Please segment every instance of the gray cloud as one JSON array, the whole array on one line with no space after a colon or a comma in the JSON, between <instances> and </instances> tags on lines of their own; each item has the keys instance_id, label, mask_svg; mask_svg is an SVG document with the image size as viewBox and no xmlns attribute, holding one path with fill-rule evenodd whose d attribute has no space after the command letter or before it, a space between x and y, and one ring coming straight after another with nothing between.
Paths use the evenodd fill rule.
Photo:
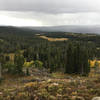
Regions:
<instances>
[{"instance_id":1,"label":"gray cloud","mask_svg":"<svg viewBox=\"0 0 100 100\"><path fill-rule=\"evenodd\" d=\"M8 11L2 12L4 11L0 12L0 24L4 25L8 25L23 26L48 26L46 25L51 26L66 25L100 25L100 13L92 13L88 12L84 13L72 13L62 14L64 13L60 14L49 14L47 13L43 14L45 13L31 12L22 12Z\"/></svg>"},{"instance_id":2,"label":"gray cloud","mask_svg":"<svg viewBox=\"0 0 100 100\"><path fill-rule=\"evenodd\" d=\"M49 26L58 25L100 25L100 0L0 0L0 25L6 25L25 26L42 26L51 25Z\"/></svg>"},{"instance_id":3,"label":"gray cloud","mask_svg":"<svg viewBox=\"0 0 100 100\"><path fill-rule=\"evenodd\" d=\"M100 1L98 0L0 0L0 10L13 11L32 11L36 12L49 13L54 13L52 14L59 13L72 13L87 12L100 12Z\"/></svg>"}]
</instances>

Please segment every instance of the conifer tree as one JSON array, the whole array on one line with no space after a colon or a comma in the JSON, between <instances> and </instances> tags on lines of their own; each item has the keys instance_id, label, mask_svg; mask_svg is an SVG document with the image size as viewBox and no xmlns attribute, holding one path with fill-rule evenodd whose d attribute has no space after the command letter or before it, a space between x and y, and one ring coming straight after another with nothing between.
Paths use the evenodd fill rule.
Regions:
<instances>
[{"instance_id":1,"label":"conifer tree","mask_svg":"<svg viewBox=\"0 0 100 100\"><path fill-rule=\"evenodd\" d=\"M89 71L90 73L90 68L88 58L89 60L88 54L88 50L87 52L86 48L82 48L80 44L78 44L75 46L71 44L69 44L67 51L67 55L66 59L67 57L65 72L70 74L74 73L75 74L88 75Z\"/></svg>"},{"instance_id":2,"label":"conifer tree","mask_svg":"<svg viewBox=\"0 0 100 100\"><path fill-rule=\"evenodd\" d=\"M66 59L67 59L66 63L66 67L65 72L71 74L74 72L73 59L74 61L73 56L73 51L72 44L69 44L68 46L67 53L66 57L67 55Z\"/></svg>"}]
</instances>

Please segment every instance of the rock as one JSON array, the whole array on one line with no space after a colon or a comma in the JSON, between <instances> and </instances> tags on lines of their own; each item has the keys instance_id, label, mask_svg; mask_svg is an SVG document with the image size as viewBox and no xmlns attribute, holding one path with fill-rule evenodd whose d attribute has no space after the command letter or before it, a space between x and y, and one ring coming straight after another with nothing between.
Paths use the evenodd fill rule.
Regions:
<instances>
[{"instance_id":1,"label":"rock","mask_svg":"<svg viewBox=\"0 0 100 100\"><path fill-rule=\"evenodd\" d=\"M95 97L91 100L100 100L100 97Z\"/></svg>"},{"instance_id":2,"label":"rock","mask_svg":"<svg viewBox=\"0 0 100 100\"><path fill-rule=\"evenodd\" d=\"M24 80L21 82L25 83L34 82L41 82L46 80L40 79L32 79L30 80Z\"/></svg>"},{"instance_id":3,"label":"rock","mask_svg":"<svg viewBox=\"0 0 100 100\"><path fill-rule=\"evenodd\" d=\"M74 79L70 76L66 76L66 79Z\"/></svg>"},{"instance_id":4,"label":"rock","mask_svg":"<svg viewBox=\"0 0 100 100\"><path fill-rule=\"evenodd\" d=\"M1 95L4 93L0 92L0 96Z\"/></svg>"},{"instance_id":5,"label":"rock","mask_svg":"<svg viewBox=\"0 0 100 100\"><path fill-rule=\"evenodd\" d=\"M49 83L53 81L50 79L47 80L48 84Z\"/></svg>"},{"instance_id":6,"label":"rock","mask_svg":"<svg viewBox=\"0 0 100 100\"><path fill-rule=\"evenodd\" d=\"M76 100L86 100L82 97L77 97Z\"/></svg>"},{"instance_id":7,"label":"rock","mask_svg":"<svg viewBox=\"0 0 100 100\"><path fill-rule=\"evenodd\" d=\"M82 97L80 96L72 96L72 99L70 100L86 100Z\"/></svg>"},{"instance_id":8,"label":"rock","mask_svg":"<svg viewBox=\"0 0 100 100\"><path fill-rule=\"evenodd\" d=\"M52 100L56 100L56 96L49 96L49 99Z\"/></svg>"},{"instance_id":9,"label":"rock","mask_svg":"<svg viewBox=\"0 0 100 100\"><path fill-rule=\"evenodd\" d=\"M53 83L53 85L58 86L60 84L56 83Z\"/></svg>"}]
</instances>

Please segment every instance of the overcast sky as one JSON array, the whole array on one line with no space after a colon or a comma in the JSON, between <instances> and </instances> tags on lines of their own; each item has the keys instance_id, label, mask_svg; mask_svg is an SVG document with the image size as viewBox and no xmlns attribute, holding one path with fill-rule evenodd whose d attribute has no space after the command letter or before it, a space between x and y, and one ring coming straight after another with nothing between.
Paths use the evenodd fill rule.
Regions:
<instances>
[{"instance_id":1,"label":"overcast sky","mask_svg":"<svg viewBox=\"0 0 100 100\"><path fill-rule=\"evenodd\" d=\"M0 25L5 25L22 26L50 26L67 25L100 25L100 0L0 0Z\"/></svg>"}]
</instances>

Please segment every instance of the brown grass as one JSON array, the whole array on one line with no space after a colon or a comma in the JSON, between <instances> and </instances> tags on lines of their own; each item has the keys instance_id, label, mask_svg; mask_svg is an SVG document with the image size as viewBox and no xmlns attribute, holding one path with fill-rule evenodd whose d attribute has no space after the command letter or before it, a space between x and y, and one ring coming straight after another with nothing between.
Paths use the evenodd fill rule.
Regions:
<instances>
[{"instance_id":1,"label":"brown grass","mask_svg":"<svg viewBox=\"0 0 100 100\"><path fill-rule=\"evenodd\" d=\"M67 41L69 39L67 38L52 38L44 36L40 36L40 38L45 39L49 41Z\"/></svg>"}]
</instances>

